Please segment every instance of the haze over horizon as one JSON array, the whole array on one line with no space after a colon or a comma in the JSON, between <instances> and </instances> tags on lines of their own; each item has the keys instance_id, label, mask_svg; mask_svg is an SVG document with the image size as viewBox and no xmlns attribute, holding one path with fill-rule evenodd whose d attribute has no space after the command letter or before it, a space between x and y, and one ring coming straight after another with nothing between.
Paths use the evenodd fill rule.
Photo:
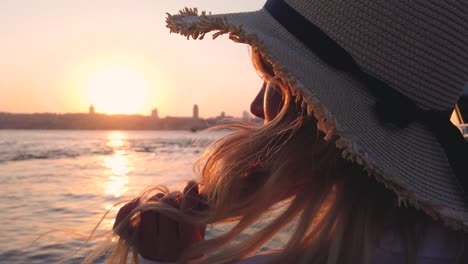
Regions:
<instances>
[{"instance_id":1,"label":"haze over horizon","mask_svg":"<svg viewBox=\"0 0 468 264\"><path fill-rule=\"evenodd\" d=\"M200 105L200 117L217 116L222 111L229 115L241 116L243 110L248 110L250 102L258 91L262 82L251 65L247 46L232 42L225 36L213 41L208 37L202 41L187 41L185 37L170 33L165 24L166 12L175 13L186 6L219 13L259 10L266 0L241 0L229 2L210 0L185 1L180 0L170 1L131 0L72 1L50 0L36 1L32 0L0 1L0 36L4 39L0 43L0 112L23 113L85 113L91 103L95 106L96 112L110 114L136 114L149 115L152 108L157 108L161 116L190 116L194 104Z\"/></svg>"},{"instance_id":2,"label":"haze over horizon","mask_svg":"<svg viewBox=\"0 0 468 264\"><path fill-rule=\"evenodd\" d=\"M93 107L93 111L92 114L97 115L106 115L113 116L111 115L117 116L121 115L129 116L133 115L138 116L146 116L150 117L154 114L152 111L156 109L158 112L158 118L160 119L169 117L174 118L193 118L193 105L191 113L187 113L183 115L175 115L168 113L163 116L159 115L159 110L156 108L152 109L149 113L109 113L101 112L95 109L93 104L88 107L82 111L74 112L16 112L0 111L0 114L13 115L65 115L82 114L86 115L91 113L90 111L90 107ZM230 115L223 111L216 113L212 116L204 116L199 118L205 119L208 118L223 118L222 114L223 115L228 118L232 117L237 118L245 118L244 113L248 112L250 118L255 118L251 113L244 109L240 114L234 114Z\"/></svg>"}]
</instances>

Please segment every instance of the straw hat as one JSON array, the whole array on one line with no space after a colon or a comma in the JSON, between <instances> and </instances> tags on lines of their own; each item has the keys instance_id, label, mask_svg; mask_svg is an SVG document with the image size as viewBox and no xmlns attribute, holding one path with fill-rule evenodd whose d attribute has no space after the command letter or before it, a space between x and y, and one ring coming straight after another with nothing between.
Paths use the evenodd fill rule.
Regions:
<instances>
[{"instance_id":1,"label":"straw hat","mask_svg":"<svg viewBox=\"0 0 468 264\"><path fill-rule=\"evenodd\" d=\"M360 164L379 181L397 193L400 200L422 210L453 228L468 231L468 144L461 135L459 130L450 123L450 115L462 92L464 84L468 79L468 5L462 1L395 1L377 0L373 1L305 0L268 0L261 10L253 12L213 15L187 8L174 15L168 15L167 24L171 31L196 39L202 39L207 32L214 31L214 38L227 33L233 41L248 44L263 53L274 66L275 74L290 84L298 96L305 100L318 121L319 127L328 137L338 136L336 144L344 157Z\"/></svg>"}]
</instances>

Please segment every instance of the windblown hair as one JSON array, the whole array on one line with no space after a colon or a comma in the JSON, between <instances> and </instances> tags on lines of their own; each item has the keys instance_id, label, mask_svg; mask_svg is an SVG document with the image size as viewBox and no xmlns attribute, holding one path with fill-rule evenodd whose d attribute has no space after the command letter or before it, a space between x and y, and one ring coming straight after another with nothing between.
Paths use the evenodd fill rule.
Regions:
<instances>
[{"instance_id":1,"label":"windblown hair","mask_svg":"<svg viewBox=\"0 0 468 264\"><path fill-rule=\"evenodd\" d=\"M125 231L141 210L156 210L173 218L198 224L233 223L223 234L194 245L180 259L181 264L202 252L208 255L205 263L231 263L254 254L267 242L288 226L293 230L283 249L271 261L275 263L304 263L325 264L370 263L372 255L384 233L393 232L401 236L407 255L407 263L415 263L418 244L424 235L425 225L432 220L422 213L399 204L396 195L379 183L358 165L344 159L335 145L335 139L325 140L323 133L317 129L317 121L312 114L307 112L301 97L293 95L293 89L279 79L275 79L283 94L283 106L279 114L270 122L263 125L244 123L226 126L235 131L211 144L195 165L209 209L197 215L185 215L179 211L157 203L145 203L135 210L135 215L127 217L118 228ZM136 252L125 241L119 240L108 259L108 263L126 263L129 252ZM264 79L275 78L274 68L260 53L254 50L252 56L254 65ZM247 236L241 236L246 229L267 216L271 217L261 230ZM93 255L87 261L92 261Z\"/></svg>"}]
</instances>

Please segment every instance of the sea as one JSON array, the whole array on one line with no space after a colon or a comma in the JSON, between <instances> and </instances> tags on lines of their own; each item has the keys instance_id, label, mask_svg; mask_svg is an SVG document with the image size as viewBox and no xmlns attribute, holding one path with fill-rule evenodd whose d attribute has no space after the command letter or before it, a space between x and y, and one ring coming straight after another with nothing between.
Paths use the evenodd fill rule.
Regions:
<instances>
[{"instance_id":1,"label":"sea","mask_svg":"<svg viewBox=\"0 0 468 264\"><path fill-rule=\"evenodd\" d=\"M134 198L147 187L163 184L173 190L181 190L189 179L194 179L193 164L210 143L229 132L223 131L200 131L195 133L188 131L66 131L44 130L0 130L0 263L16 264L21 263L80 263L89 251L96 247L99 239L93 240L85 245L85 237L73 235L71 231L87 236L107 211L111 210L97 230L98 234L111 230L115 215L121 206L113 207L116 203ZM225 231L226 225L207 229L207 237L212 237ZM271 243L269 247L276 247L284 241L284 237L280 237ZM261 223L250 228L247 234L261 228ZM95 263L104 263L101 258Z\"/></svg>"},{"instance_id":2,"label":"sea","mask_svg":"<svg viewBox=\"0 0 468 264\"><path fill-rule=\"evenodd\" d=\"M110 230L119 206L112 208L115 203L133 198L147 187L157 185L165 185L174 190L183 188L187 180L194 178L192 167L194 162L208 144L224 132L148 131L66 131L34 130L0 130L0 263L57 263L65 259L67 263L79 263L82 259L83 253L69 259L84 243L85 239L63 231L70 230L86 235L90 233L107 210L112 209L99 228L99 232ZM91 241L82 252L93 249L99 241Z\"/></svg>"}]
</instances>

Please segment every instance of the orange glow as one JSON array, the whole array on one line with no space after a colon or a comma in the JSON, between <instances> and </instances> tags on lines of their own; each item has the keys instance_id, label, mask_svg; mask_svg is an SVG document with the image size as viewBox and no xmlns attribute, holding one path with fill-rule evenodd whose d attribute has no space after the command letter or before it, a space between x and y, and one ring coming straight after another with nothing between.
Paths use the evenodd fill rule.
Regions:
<instances>
[{"instance_id":1,"label":"orange glow","mask_svg":"<svg viewBox=\"0 0 468 264\"><path fill-rule=\"evenodd\" d=\"M125 145L126 135L122 133L118 132L114 132L108 135L108 140L107 145L115 150L114 155L109 157L105 158L104 165L111 170L111 174L108 178L105 193L111 195L115 197L119 197L123 194L128 191L127 184L128 186L128 178L127 174L132 170L129 165L129 161L125 150L119 149Z\"/></svg>"},{"instance_id":2,"label":"orange glow","mask_svg":"<svg viewBox=\"0 0 468 264\"><path fill-rule=\"evenodd\" d=\"M126 140L126 138L125 134L118 132L114 132L108 135L108 139L107 146L108 146L114 149L123 147L124 143L124 140ZM122 154L124 153L119 153Z\"/></svg>"},{"instance_id":3,"label":"orange glow","mask_svg":"<svg viewBox=\"0 0 468 264\"><path fill-rule=\"evenodd\" d=\"M150 82L146 79L144 75L137 70L129 67L113 65L102 68L97 70L88 77L86 83L87 95L89 102L95 106L97 112L112 114L123 114L143 113L147 111L151 104L150 100L151 88Z\"/></svg>"},{"instance_id":4,"label":"orange glow","mask_svg":"<svg viewBox=\"0 0 468 264\"><path fill-rule=\"evenodd\" d=\"M115 197L119 197L123 194L128 191L127 184L128 184L128 180L126 176L109 176L109 181L107 185L106 194L111 195Z\"/></svg>"}]
</instances>

